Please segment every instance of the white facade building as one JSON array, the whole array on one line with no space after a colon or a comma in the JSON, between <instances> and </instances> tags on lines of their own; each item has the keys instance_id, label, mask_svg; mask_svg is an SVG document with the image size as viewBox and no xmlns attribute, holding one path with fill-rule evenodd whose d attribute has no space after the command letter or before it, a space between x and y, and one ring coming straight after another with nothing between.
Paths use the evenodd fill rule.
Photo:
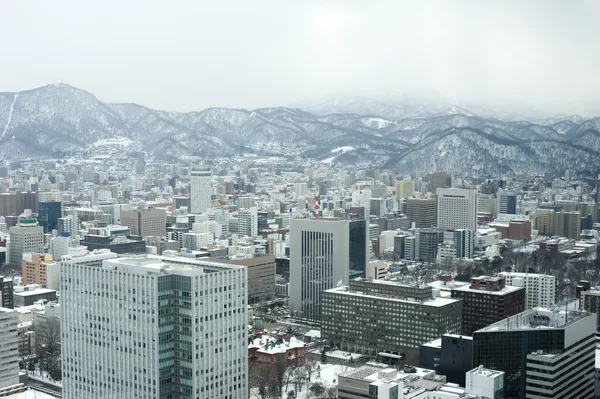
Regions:
<instances>
[{"instance_id":1,"label":"white facade building","mask_svg":"<svg viewBox=\"0 0 600 399\"><path fill-rule=\"evenodd\" d=\"M61 277L62 331L63 398L166 398L170 397L246 399L248 395L247 376L247 271L245 267L176 257L150 255L145 257L120 258L104 260L101 265L87 265L75 263L63 268Z\"/></svg>"},{"instance_id":2,"label":"white facade building","mask_svg":"<svg viewBox=\"0 0 600 399\"><path fill-rule=\"evenodd\" d=\"M18 312L14 310L0 307L0 389L10 386L15 385L19 383L19 355L18 332Z\"/></svg>"},{"instance_id":3,"label":"white facade building","mask_svg":"<svg viewBox=\"0 0 600 399\"><path fill-rule=\"evenodd\" d=\"M257 208L253 207L248 209L240 209L238 212L238 235L245 235L253 239L257 237L258 233L258 221Z\"/></svg>"},{"instance_id":4,"label":"white facade building","mask_svg":"<svg viewBox=\"0 0 600 399\"><path fill-rule=\"evenodd\" d=\"M466 373L466 389L468 393L478 395L483 398L496 398L498 392L502 392L504 388L504 372L500 371L483 368L483 366L480 366Z\"/></svg>"},{"instance_id":5,"label":"white facade building","mask_svg":"<svg viewBox=\"0 0 600 399\"><path fill-rule=\"evenodd\" d=\"M41 191L38 193L39 197L38 201L41 202L61 202L62 198L62 194L59 190L53 189L54 190L46 191Z\"/></svg>"},{"instance_id":6,"label":"white facade building","mask_svg":"<svg viewBox=\"0 0 600 399\"><path fill-rule=\"evenodd\" d=\"M208 170L191 170L190 203L190 212L195 213L203 213L211 208L212 180L211 172Z\"/></svg>"},{"instance_id":7,"label":"white facade building","mask_svg":"<svg viewBox=\"0 0 600 399\"><path fill-rule=\"evenodd\" d=\"M445 230L465 229L476 230L477 226L477 189L438 188L436 192L437 196L437 228Z\"/></svg>"},{"instance_id":8,"label":"white facade building","mask_svg":"<svg viewBox=\"0 0 600 399\"><path fill-rule=\"evenodd\" d=\"M36 219L20 221L18 225L9 228L10 244L10 253L8 263L17 265L21 264L23 253L44 253L43 227L39 226Z\"/></svg>"},{"instance_id":9,"label":"white facade building","mask_svg":"<svg viewBox=\"0 0 600 399\"><path fill-rule=\"evenodd\" d=\"M526 291L526 309L529 309L539 307L549 308L556 304L556 277L551 275L527 273L509 272L501 272L498 274L506 279L506 284L513 286L524 287Z\"/></svg>"}]
</instances>

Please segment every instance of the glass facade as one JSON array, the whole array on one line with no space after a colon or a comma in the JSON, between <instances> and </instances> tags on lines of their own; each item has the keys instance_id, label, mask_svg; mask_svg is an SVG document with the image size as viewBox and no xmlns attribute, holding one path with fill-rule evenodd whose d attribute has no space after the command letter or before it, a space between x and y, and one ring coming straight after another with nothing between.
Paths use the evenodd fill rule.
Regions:
<instances>
[{"instance_id":1,"label":"glass facade","mask_svg":"<svg viewBox=\"0 0 600 399\"><path fill-rule=\"evenodd\" d=\"M305 317L316 320L320 319L321 307L321 292L333 286L333 233L309 231L302 231L302 262L301 264L303 277L302 280L302 311Z\"/></svg>"},{"instance_id":2,"label":"glass facade","mask_svg":"<svg viewBox=\"0 0 600 399\"><path fill-rule=\"evenodd\" d=\"M58 219L62 217L62 206L61 202L40 202L39 204L38 221L39 225L43 227L45 233L49 233L54 229L58 229Z\"/></svg>"},{"instance_id":3,"label":"glass facade","mask_svg":"<svg viewBox=\"0 0 600 399\"><path fill-rule=\"evenodd\" d=\"M364 220L354 220L349 223L349 267L350 275L355 276L364 276L366 267L366 254L367 246L366 242L367 238L367 222Z\"/></svg>"}]
</instances>

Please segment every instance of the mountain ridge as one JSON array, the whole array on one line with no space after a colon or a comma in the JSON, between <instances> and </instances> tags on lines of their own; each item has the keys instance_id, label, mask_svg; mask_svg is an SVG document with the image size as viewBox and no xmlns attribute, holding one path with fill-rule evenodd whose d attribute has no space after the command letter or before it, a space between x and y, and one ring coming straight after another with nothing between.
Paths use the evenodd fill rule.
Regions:
<instances>
[{"instance_id":1,"label":"mountain ridge","mask_svg":"<svg viewBox=\"0 0 600 399\"><path fill-rule=\"evenodd\" d=\"M257 155L312 159L317 163L380 167L406 173L415 170L430 171L440 169L463 174L483 173L496 174L508 171L559 171L566 168L581 169L594 173L600 169L600 118L584 119L578 116L554 117L543 120L504 120L491 116L482 116L454 104L443 112L429 104L411 104L413 115L394 118L357 108L354 112L320 114L295 107L269 107L252 109L213 107L198 111L182 112L158 110L134 103L106 103L99 100L91 93L61 82L15 93L0 92L0 132L6 131L0 139L0 156L7 159L37 156L62 156L66 154L100 155L104 152L146 151L159 158L194 156L219 158L233 156L242 149ZM344 151L334 151L343 147Z\"/></svg>"}]
</instances>

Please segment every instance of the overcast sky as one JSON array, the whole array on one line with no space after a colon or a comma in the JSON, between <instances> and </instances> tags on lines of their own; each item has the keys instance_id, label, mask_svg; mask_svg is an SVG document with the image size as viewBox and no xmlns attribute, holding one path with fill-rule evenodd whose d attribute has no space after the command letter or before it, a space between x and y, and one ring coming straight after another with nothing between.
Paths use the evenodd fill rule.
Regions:
<instances>
[{"instance_id":1,"label":"overcast sky","mask_svg":"<svg viewBox=\"0 0 600 399\"><path fill-rule=\"evenodd\" d=\"M538 106L561 105L567 112L585 112L600 92L600 25L597 20L600 10L600 1L491 1L429 1L373 0L319 1L313 0L131 1L10 1L6 0L0 7L0 91L16 91L61 81L90 91L103 101L135 102L156 108L185 111L215 106L252 107L293 104L303 100L338 93L400 92L417 89L430 89L459 100L490 98L531 103Z\"/></svg>"}]
</instances>

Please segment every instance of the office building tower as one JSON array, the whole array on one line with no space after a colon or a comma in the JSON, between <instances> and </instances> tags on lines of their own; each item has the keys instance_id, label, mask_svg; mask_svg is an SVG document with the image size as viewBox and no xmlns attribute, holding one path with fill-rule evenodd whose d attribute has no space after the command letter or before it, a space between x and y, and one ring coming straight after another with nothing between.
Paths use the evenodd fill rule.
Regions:
<instances>
[{"instance_id":1,"label":"office building tower","mask_svg":"<svg viewBox=\"0 0 600 399\"><path fill-rule=\"evenodd\" d=\"M564 237L577 240L580 238L581 226L581 218L579 212L574 211L572 212L556 212L556 218L555 229L554 234L558 236Z\"/></svg>"},{"instance_id":2,"label":"office building tower","mask_svg":"<svg viewBox=\"0 0 600 399\"><path fill-rule=\"evenodd\" d=\"M216 262L242 266L247 269L247 279L248 304L256 304L274 299L275 294L276 265L274 256L267 255L248 259L237 259L233 260L213 259Z\"/></svg>"},{"instance_id":3,"label":"office building tower","mask_svg":"<svg viewBox=\"0 0 600 399\"><path fill-rule=\"evenodd\" d=\"M474 254L474 245L475 233L473 230L465 229L458 229L453 232L454 243L456 250L456 258L467 258L472 259Z\"/></svg>"},{"instance_id":4,"label":"office building tower","mask_svg":"<svg viewBox=\"0 0 600 399\"><path fill-rule=\"evenodd\" d=\"M165 237L167 221L166 211L162 209L150 209L148 210L126 210L120 212L121 225L129 227L131 234L144 237L152 236L161 237Z\"/></svg>"},{"instance_id":5,"label":"office building tower","mask_svg":"<svg viewBox=\"0 0 600 399\"><path fill-rule=\"evenodd\" d=\"M396 363L401 360L409 363L418 361L420 345L446 333L460 333L462 306L461 301L448 298L433 298L431 286L410 286L390 281L378 280L369 281L361 278L350 280L350 285L333 288L323 292L321 330L322 338L328 341L330 347L337 347L341 350L378 357L388 362Z\"/></svg>"},{"instance_id":6,"label":"office building tower","mask_svg":"<svg viewBox=\"0 0 600 399\"><path fill-rule=\"evenodd\" d=\"M4 388L19 384L19 354L18 331L18 315L17 311L8 308L0 307L0 391Z\"/></svg>"},{"instance_id":7,"label":"office building tower","mask_svg":"<svg viewBox=\"0 0 600 399\"><path fill-rule=\"evenodd\" d=\"M498 321L517 314L525 310L525 289L521 287L506 286L505 278L484 276L471 278L471 284L456 288L451 290L451 297L462 300L463 304L462 327L461 333L464 335L470 335L475 331Z\"/></svg>"},{"instance_id":8,"label":"office building tower","mask_svg":"<svg viewBox=\"0 0 600 399\"><path fill-rule=\"evenodd\" d=\"M497 203L496 209L498 214L516 214L517 200L516 194L512 192L506 191L501 189L496 193Z\"/></svg>"},{"instance_id":9,"label":"office building tower","mask_svg":"<svg viewBox=\"0 0 600 399\"><path fill-rule=\"evenodd\" d=\"M13 303L13 289L14 285L13 280L9 278L4 276L0 276L0 307L12 309L14 307Z\"/></svg>"},{"instance_id":10,"label":"office building tower","mask_svg":"<svg viewBox=\"0 0 600 399\"><path fill-rule=\"evenodd\" d=\"M368 242L365 220L331 219L292 219L290 229L290 280L294 282L290 287L290 309L296 316L312 320L320 320L321 292L339 285L348 283L349 275L364 273L368 258Z\"/></svg>"},{"instance_id":11,"label":"office building tower","mask_svg":"<svg viewBox=\"0 0 600 399\"><path fill-rule=\"evenodd\" d=\"M445 334L441 337L421 345L419 353L419 367L436 371L436 373L446 376L448 382L456 384L464 387L466 382L465 377L466 372L473 368L472 357L473 341L471 336L451 334Z\"/></svg>"},{"instance_id":12,"label":"office building tower","mask_svg":"<svg viewBox=\"0 0 600 399\"><path fill-rule=\"evenodd\" d=\"M493 195L489 194L478 194L477 204L477 212L480 213L489 214L493 216L497 216L497 199Z\"/></svg>"},{"instance_id":13,"label":"office building tower","mask_svg":"<svg viewBox=\"0 0 600 399\"><path fill-rule=\"evenodd\" d=\"M246 268L178 257L147 256L134 258L118 258L104 260L101 265L87 265L77 262L63 266L61 279L63 398L226 398L247 398L247 309ZM90 331L96 331L96 335L90 340Z\"/></svg>"},{"instance_id":14,"label":"office building tower","mask_svg":"<svg viewBox=\"0 0 600 399\"><path fill-rule=\"evenodd\" d=\"M466 229L477 230L477 190L473 189L443 188L437 189L437 228L444 230Z\"/></svg>"},{"instance_id":15,"label":"office building tower","mask_svg":"<svg viewBox=\"0 0 600 399\"><path fill-rule=\"evenodd\" d=\"M451 176L444 172L436 172L429 175L428 180L429 182L428 187L428 191L432 193L437 193L438 188L447 188L451 187Z\"/></svg>"},{"instance_id":16,"label":"office building tower","mask_svg":"<svg viewBox=\"0 0 600 399\"><path fill-rule=\"evenodd\" d=\"M410 180L396 180L396 186L395 184L396 194L396 198L399 199L403 199L411 197L414 195L414 181Z\"/></svg>"},{"instance_id":17,"label":"office building tower","mask_svg":"<svg viewBox=\"0 0 600 399\"><path fill-rule=\"evenodd\" d=\"M593 398L594 394L596 314L559 308L554 309L534 308L497 322L473 333L473 363L505 372L505 399L532 398Z\"/></svg>"},{"instance_id":18,"label":"office building tower","mask_svg":"<svg viewBox=\"0 0 600 399\"><path fill-rule=\"evenodd\" d=\"M417 232L418 238L418 251L415 251L417 256L418 260L426 262L435 262L437 257L438 250L439 244L443 243L444 233L442 230L431 228L429 229L422 229Z\"/></svg>"},{"instance_id":19,"label":"office building tower","mask_svg":"<svg viewBox=\"0 0 600 399\"><path fill-rule=\"evenodd\" d=\"M58 219L62 217L62 206L61 202L39 202L38 222L43 229L44 233L50 233L58 227Z\"/></svg>"},{"instance_id":20,"label":"office building tower","mask_svg":"<svg viewBox=\"0 0 600 399\"><path fill-rule=\"evenodd\" d=\"M407 260L416 260L416 259L418 252L418 242L417 238L413 236L410 236L405 238L404 243L404 259Z\"/></svg>"},{"instance_id":21,"label":"office building tower","mask_svg":"<svg viewBox=\"0 0 600 399\"><path fill-rule=\"evenodd\" d=\"M238 212L238 233L241 237L245 235L254 240L258 235L258 215L256 207L252 207L248 209L240 209Z\"/></svg>"},{"instance_id":22,"label":"office building tower","mask_svg":"<svg viewBox=\"0 0 600 399\"><path fill-rule=\"evenodd\" d=\"M212 193L212 184L211 186L212 176L210 170L193 170L191 171L190 202L191 207L190 212L195 213L203 213L212 207L211 197Z\"/></svg>"},{"instance_id":23,"label":"office building tower","mask_svg":"<svg viewBox=\"0 0 600 399\"><path fill-rule=\"evenodd\" d=\"M424 228L435 227L437 224L437 199L435 198L420 199L414 198L410 198L405 201L406 210L406 214L410 222L415 225L416 228Z\"/></svg>"},{"instance_id":24,"label":"office building tower","mask_svg":"<svg viewBox=\"0 0 600 399\"><path fill-rule=\"evenodd\" d=\"M17 265L21 264L23 254L31 252L36 253L40 253L44 252L43 235L43 230L41 226L40 227L35 219L25 219L20 221L17 225L9 228L10 244L10 256L8 260L9 264Z\"/></svg>"},{"instance_id":25,"label":"office building tower","mask_svg":"<svg viewBox=\"0 0 600 399\"><path fill-rule=\"evenodd\" d=\"M506 285L520 287L524 287L526 292L526 309L538 307L551 307L555 305L556 301L557 281L555 276L543 274L510 272L501 272L497 274L506 280Z\"/></svg>"},{"instance_id":26,"label":"office building tower","mask_svg":"<svg viewBox=\"0 0 600 399\"><path fill-rule=\"evenodd\" d=\"M55 189L55 190L46 191L42 191L38 192L38 197L39 203L48 202L61 202L62 198L62 195L60 191Z\"/></svg>"},{"instance_id":27,"label":"office building tower","mask_svg":"<svg viewBox=\"0 0 600 399\"><path fill-rule=\"evenodd\" d=\"M386 210L385 199L381 198L370 198L369 201L370 206L369 207L369 214L370 216L381 217L385 215Z\"/></svg>"}]
</instances>

